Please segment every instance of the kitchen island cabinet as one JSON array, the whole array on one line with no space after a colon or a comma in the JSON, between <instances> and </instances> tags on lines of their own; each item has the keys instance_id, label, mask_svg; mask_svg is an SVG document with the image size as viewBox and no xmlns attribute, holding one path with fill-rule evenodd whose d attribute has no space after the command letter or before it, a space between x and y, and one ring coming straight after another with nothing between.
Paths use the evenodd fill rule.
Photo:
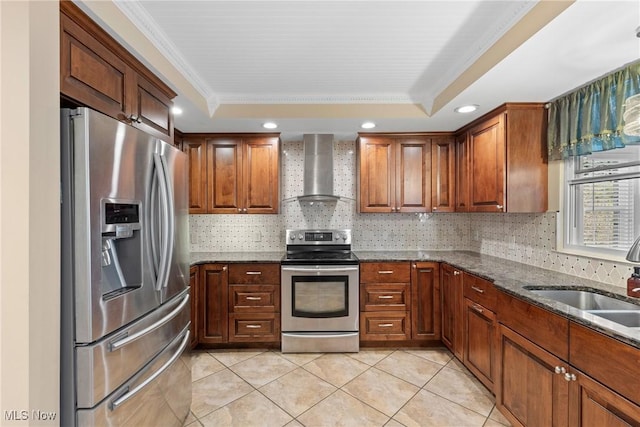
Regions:
<instances>
[{"instance_id":1,"label":"kitchen island cabinet","mask_svg":"<svg viewBox=\"0 0 640 427\"><path fill-rule=\"evenodd\" d=\"M173 143L173 117L171 110L176 93L171 89L75 5L69 1L61 1L60 6L60 91L62 96L77 105L87 106L140 129L160 139Z\"/></svg>"},{"instance_id":2,"label":"kitchen island cabinet","mask_svg":"<svg viewBox=\"0 0 640 427\"><path fill-rule=\"evenodd\" d=\"M501 106L456 132L457 158L456 163L459 191L457 205L459 211L482 212L545 212L547 208L547 164L545 152L546 148L546 111L543 104L523 103L509 103Z\"/></svg>"},{"instance_id":3,"label":"kitchen island cabinet","mask_svg":"<svg viewBox=\"0 0 640 427\"><path fill-rule=\"evenodd\" d=\"M357 142L358 160L358 186L359 212L366 213L431 212L431 140L429 136L421 134L360 134Z\"/></svg>"}]
</instances>

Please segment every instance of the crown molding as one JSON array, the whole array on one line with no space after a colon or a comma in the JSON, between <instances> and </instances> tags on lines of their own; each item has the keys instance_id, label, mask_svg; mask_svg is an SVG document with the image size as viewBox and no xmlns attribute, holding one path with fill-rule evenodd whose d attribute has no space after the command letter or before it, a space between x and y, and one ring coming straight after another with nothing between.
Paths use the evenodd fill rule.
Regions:
<instances>
[{"instance_id":1,"label":"crown molding","mask_svg":"<svg viewBox=\"0 0 640 427\"><path fill-rule=\"evenodd\" d=\"M414 104L413 98L405 94L368 95L356 94L324 95L317 95L313 94L303 95L292 95L270 94L263 95L241 94L219 94L218 98L221 104Z\"/></svg>"}]
</instances>

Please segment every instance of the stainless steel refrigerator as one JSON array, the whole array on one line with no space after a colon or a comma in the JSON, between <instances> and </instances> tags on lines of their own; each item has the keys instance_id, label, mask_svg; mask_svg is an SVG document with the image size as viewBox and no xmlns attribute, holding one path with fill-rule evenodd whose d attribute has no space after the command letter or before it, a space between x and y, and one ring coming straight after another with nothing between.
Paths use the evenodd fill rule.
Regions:
<instances>
[{"instance_id":1,"label":"stainless steel refrigerator","mask_svg":"<svg viewBox=\"0 0 640 427\"><path fill-rule=\"evenodd\" d=\"M191 402L191 371L188 351L190 319L188 249L187 156L170 145L135 128L87 108L61 110L61 189L62 277L61 386L61 426L181 426L188 413Z\"/></svg>"}]
</instances>

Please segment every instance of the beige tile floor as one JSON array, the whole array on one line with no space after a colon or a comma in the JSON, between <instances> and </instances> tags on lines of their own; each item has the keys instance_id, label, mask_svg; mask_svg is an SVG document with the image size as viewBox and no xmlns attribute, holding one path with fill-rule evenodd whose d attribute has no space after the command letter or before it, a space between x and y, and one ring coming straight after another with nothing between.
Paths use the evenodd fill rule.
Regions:
<instances>
[{"instance_id":1,"label":"beige tile floor","mask_svg":"<svg viewBox=\"0 0 640 427\"><path fill-rule=\"evenodd\" d=\"M509 426L508 421L495 409L494 398L445 348L431 349L363 349L358 353L286 354L269 350L220 350L196 351L192 353L192 369L193 387L191 412L184 425L189 427L232 426L250 427L283 426L346 426L350 427L383 426L453 426Z\"/></svg>"}]
</instances>

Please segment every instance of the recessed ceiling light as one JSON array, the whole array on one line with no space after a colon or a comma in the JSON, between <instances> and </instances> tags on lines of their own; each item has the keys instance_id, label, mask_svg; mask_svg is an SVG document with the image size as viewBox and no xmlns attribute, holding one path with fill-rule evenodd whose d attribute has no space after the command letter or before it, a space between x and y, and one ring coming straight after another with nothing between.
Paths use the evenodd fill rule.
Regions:
<instances>
[{"instance_id":1,"label":"recessed ceiling light","mask_svg":"<svg viewBox=\"0 0 640 427\"><path fill-rule=\"evenodd\" d=\"M183 111L180 107L176 106L173 106L171 109L172 113L175 115L179 115L183 113Z\"/></svg>"},{"instance_id":2,"label":"recessed ceiling light","mask_svg":"<svg viewBox=\"0 0 640 427\"><path fill-rule=\"evenodd\" d=\"M361 128L364 129L371 129L376 127L374 126L376 126L374 122L369 122L371 121L362 123Z\"/></svg>"},{"instance_id":3,"label":"recessed ceiling light","mask_svg":"<svg viewBox=\"0 0 640 427\"><path fill-rule=\"evenodd\" d=\"M279 126L276 123L272 122L266 122L261 126L266 129L275 129Z\"/></svg>"},{"instance_id":4,"label":"recessed ceiling light","mask_svg":"<svg viewBox=\"0 0 640 427\"><path fill-rule=\"evenodd\" d=\"M454 111L458 113L469 113L477 110L478 106L479 105L473 104L469 104L471 105L466 105L459 107L455 108Z\"/></svg>"}]
</instances>

